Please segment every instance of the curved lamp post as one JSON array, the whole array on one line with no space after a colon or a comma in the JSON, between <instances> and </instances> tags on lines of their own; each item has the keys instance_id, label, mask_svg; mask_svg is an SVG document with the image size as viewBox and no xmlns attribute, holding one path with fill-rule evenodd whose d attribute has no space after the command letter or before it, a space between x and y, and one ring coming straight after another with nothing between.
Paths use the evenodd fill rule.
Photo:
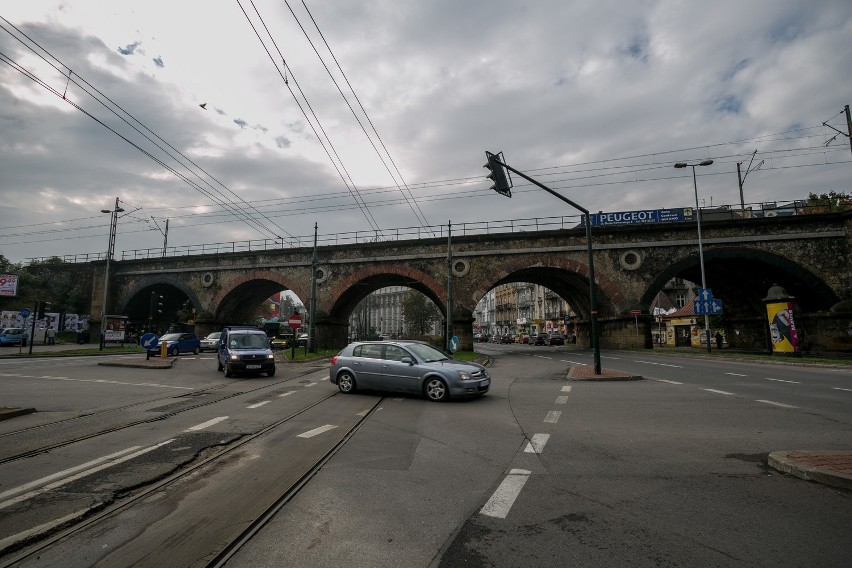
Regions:
<instances>
[{"instance_id":1,"label":"curved lamp post","mask_svg":"<svg viewBox=\"0 0 852 568\"><path fill-rule=\"evenodd\" d=\"M697 219L698 246L700 263L701 279L702 288L707 289L706 283L704 263L701 224L701 211L699 207L695 167L709 166L715 162L711 158L700 162L692 164L681 162L674 164L674 167L679 169L688 167L692 168ZM709 322L709 316L706 312L704 315L707 346L707 351L711 352L711 332Z\"/></svg>"}]
</instances>

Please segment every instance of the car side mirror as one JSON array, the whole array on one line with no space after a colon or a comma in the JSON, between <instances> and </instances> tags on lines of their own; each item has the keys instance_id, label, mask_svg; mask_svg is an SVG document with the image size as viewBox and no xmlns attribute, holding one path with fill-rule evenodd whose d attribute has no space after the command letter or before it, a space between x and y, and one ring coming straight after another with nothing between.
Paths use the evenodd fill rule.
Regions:
<instances>
[{"instance_id":1,"label":"car side mirror","mask_svg":"<svg viewBox=\"0 0 852 568\"><path fill-rule=\"evenodd\" d=\"M412 358L407 356L402 358L401 358L400 362L403 363L410 365L414 365L414 362Z\"/></svg>"}]
</instances>

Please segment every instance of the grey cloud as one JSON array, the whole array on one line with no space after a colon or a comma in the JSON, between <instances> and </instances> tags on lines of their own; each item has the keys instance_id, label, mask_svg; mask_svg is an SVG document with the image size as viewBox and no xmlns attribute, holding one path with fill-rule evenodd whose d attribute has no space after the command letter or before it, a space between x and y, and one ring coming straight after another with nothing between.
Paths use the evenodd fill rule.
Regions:
<instances>
[{"instance_id":1,"label":"grey cloud","mask_svg":"<svg viewBox=\"0 0 852 568\"><path fill-rule=\"evenodd\" d=\"M158 67L162 68L164 67L164 63L163 62L162 57L158 57L153 59L154 64Z\"/></svg>"},{"instance_id":2,"label":"grey cloud","mask_svg":"<svg viewBox=\"0 0 852 568\"><path fill-rule=\"evenodd\" d=\"M129 44L124 48L119 47L117 51L123 55L133 55L142 43L138 42L138 41L131 44Z\"/></svg>"}]
</instances>

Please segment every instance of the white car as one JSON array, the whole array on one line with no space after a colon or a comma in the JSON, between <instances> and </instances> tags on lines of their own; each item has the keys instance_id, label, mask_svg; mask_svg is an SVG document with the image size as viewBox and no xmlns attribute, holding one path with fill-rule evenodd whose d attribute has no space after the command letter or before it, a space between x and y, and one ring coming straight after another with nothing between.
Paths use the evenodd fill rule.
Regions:
<instances>
[{"instance_id":1,"label":"white car","mask_svg":"<svg viewBox=\"0 0 852 568\"><path fill-rule=\"evenodd\" d=\"M221 332L214 332L201 339L199 348L201 352L208 351L217 351L219 342L221 336Z\"/></svg>"}]
</instances>

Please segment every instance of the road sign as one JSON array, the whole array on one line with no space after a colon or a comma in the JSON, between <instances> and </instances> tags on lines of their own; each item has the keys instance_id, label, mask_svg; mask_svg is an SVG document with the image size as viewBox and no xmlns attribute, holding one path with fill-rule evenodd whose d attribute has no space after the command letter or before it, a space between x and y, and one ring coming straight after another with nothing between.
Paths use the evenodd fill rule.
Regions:
<instances>
[{"instance_id":1,"label":"road sign","mask_svg":"<svg viewBox=\"0 0 852 568\"><path fill-rule=\"evenodd\" d=\"M450 340L449 345L449 349L451 353L454 353L458 351L459 343L459 339L457 336L453 336Z\"/></svg>"},{"instance_id":2,"label":"road sign","mask_svg":"<svg viewBox=\"0 0 852 568\"><path fill-rule=\"evenodd\" d=\"M298 314L292 314L288 319L288 326L293 329L301 327L302 323L302 317Z\"/></svg>"},{"instance_id":3,"label":"road sign","mask_svg":"<svg viewBox=\"0 0 852 568\"><path fill-rule=\"evenodd\" d=\"M639 315L641 314L641 310L631 310L631 314L634 315Z\"/></svg>"},{"instance_id":4,"label":"road sign","mask_svg":"<svg viewBox=\"0 0 852 568\"><path fill-rule=\"evenodd\" d=\"M156 348L158 344L158 338L156 334L152 333L145 333L140 339L140 346L148 350L152 350Z\"/></svg>"},{"instance_id":5,"label":"road sign","mask_svg":"<svg viewBox=\"0 0 852 568\"><path fill-rule=\"evenodd\" d=\"M25 308L23 308L20 313L21 316L26 319L27 318L30 316L30 313L29 309Z\"/></svg>"},{"instance_id":6,"label":"road sign","mask_svg":"<svg viewBox=\"0 0 852 568\"><path fill-rule=\"evenodd\" d=\"M707 288L698 288L698 298L703 301L709 301L713 299L712 289Z\"/></svg>"},{"instance_id":7,"label":"road sign","mask_svg":"<svg viewBox=\"0 0 852 568\"><path fill-rule=\"evenodd\" d=\"M696 315L720 315L723 311L722 299L711 299L709 300L694 300L693 305L693 313Z\"/></svg>"}]
</instances>

